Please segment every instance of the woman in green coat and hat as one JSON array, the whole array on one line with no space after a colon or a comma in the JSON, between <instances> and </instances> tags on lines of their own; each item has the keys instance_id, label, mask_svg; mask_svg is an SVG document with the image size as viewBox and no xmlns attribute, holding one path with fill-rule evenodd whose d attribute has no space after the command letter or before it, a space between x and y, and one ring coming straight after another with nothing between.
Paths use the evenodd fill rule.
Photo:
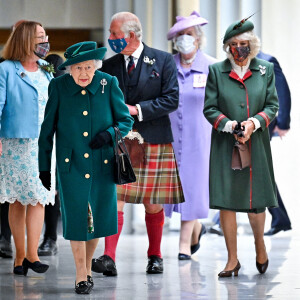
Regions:
<instances>
[{"instance_id":1,"label":"woman in green coat and hat","mask_svg":"<svg viewBox=\"0 0 300 300\"><path fill-rule=\"evenodd\" d=\"M96 42L81 42L68 48L65 53L66 61L57 68L62 70L67 69L67 74L56 78L51 81L49 87L49 98L46 106L44 120L42 124L39 140L39 164L40 178L45 188L50 189L50 176L51 156L53 145L53 137L56 133L57 176L60 196L64 238L70 240L76 267L76 275L75 292L81 294L89 294L93 286L91 274L91 261L98 242L99 237L117 234L117 210L116 187L113 177L113 170L114 156L113 143L115 136L113 126L117 126L124 137L132 127L133 121L126 106L116 78L97 70L101 67L106 48L96 48Z\"/></svg>"},{"instance_id":2,"label":"woman in green coat and hat","mask_svg":"<svg viewBox=\"0 0 300 300\"><path fill-rule=\"evenodd\" d=\"M268 130L266 129L275 116L279 106L275 86L275 81L272 63L255 58L259 50L260 42L253 32L254 24L246 19L232 24L226 31L223 42L228 59L210 66L206 89L204 111L205 116L213 126L212 132L210 162L210 208L220 209L220 219L225 238L228 255L227 263L223 271L217 274L221 277L237 276L241 266L238 260L237 251L237 233L236 212L247 212L254 236L256 253L256 267L260 273L265 273L269 262L263 238L265 218L265 207L277 207L276 192ZM232 169L232 154L234 146L237 142L248 147L251 158L250 165L240 170ZM238 137L236 129L239 121L242 128Z\"/></svg>"}]
</instances>

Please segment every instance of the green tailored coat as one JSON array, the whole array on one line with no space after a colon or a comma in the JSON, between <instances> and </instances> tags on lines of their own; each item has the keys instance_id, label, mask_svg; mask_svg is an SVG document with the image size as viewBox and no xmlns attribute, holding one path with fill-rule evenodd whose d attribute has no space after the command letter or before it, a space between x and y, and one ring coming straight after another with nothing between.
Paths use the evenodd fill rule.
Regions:
<instances>
[{"instance_id":1,"label":"green tailored coat","mask_svg":"<svg viewBox=\"0 0 300 300\"><path fill-rule=\"evenodd\" d=\"M277 201L269 137L269 133L266 129L275 116L279 106L275 84L275 80L272 63L254 58L251 62L248 71L242 80L233 70L229 59L210 66L205 93L204 115L213 126L211 140L210 169L210 208L217 209L223 209L242 212L253 212L258 213L264 211L266 207L277 207ZM260 123L261 127L251 135L251 139L247 142L251 155L251 166L241 170L231 170L232 153L235 140L233 134L221 132L227 121L234 120L242 122L251 117L256 118Z\"/></svg>"},{"instance_id":2,"label":"green tailored coat","mask_svg":"<svg viewBox=\"0 0 300 300\"><path fill-rule=\"evenodd\" d=\"M46 106L44 120L41 128L39 140L39 171L50 171L54 133L56 136L56 151L58 184L61 202L61 209L63 225L63 237L68 240L85 241L100 237L112 235L117 233L117 210L116 187L113 178L114 152L112 144L106 145L99 149L92 150L89 146L91 139L99 132L107 130L112 136L114 141L115 134L113 128L114 124L118 126L122 135L126 135L132 127L133 119L130 115L116 78L100 71L96 71L92 81L86 88L79 87L68 73L52 80L49 86L49 99ZM93 216L94 232L88 234L88 203L90 203ZM101 83L106 81L106 86Z\"/></svg>"}]
</instances>

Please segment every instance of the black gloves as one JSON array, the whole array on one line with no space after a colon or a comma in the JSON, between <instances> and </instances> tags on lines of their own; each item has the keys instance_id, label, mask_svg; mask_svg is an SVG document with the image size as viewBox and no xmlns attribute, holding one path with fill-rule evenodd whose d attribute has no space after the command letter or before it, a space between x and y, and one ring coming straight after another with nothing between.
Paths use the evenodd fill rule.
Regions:
<instances>
[{"instance_id":1,"label":"black gloves","mask_svg":"<svg viewBox=\"0 0 300 300\"><path fill-rule=\"evenodd\" d=\"M44 187L49 191L50 191L51 185L51 175L50 171L41 171L39 175L39 177Z\"/></svg>"},{"instance_id":2,"label":"black gloves","mask_svg":"<svg viewBox=\"0 0 300 300\"><path fill-rule=\"evenodd\" d=\"M94 137L89 144L89 147L92 149L98 149L107 144L111 142L112 140L112 138L109 132L105 131L101 132L100 132L94 136Z\"/></svg>"}]
</instances>

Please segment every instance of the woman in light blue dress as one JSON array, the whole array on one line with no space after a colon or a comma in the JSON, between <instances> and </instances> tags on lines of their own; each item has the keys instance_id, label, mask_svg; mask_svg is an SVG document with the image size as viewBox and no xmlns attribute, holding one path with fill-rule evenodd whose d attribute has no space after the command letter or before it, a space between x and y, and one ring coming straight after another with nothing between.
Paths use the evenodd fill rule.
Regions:
<instances>
[{"instance_id":1,"label":"woman in light blue dress","mask_svg":"<svg viewBox=\"0 0 300 300\"><path fill-rule=\"evenodd\" d=\"M39 273L46 272L49 266L41 263L37 254L38 243L44 220L44 206L49 203L54 204L55 185L53 180L51 191L47 191L42 185L39 179L38 164L38 138L48 94L48 84L53 77L47 62L41 59L49 50L48 38L45 34L45 31L40 23L29 21L23 21L11 34L4 48L2 55L6 60L0 64L0 162L0 203L9 202L9 222L16 249L16 255L13 268L13 272L18 275L27 275L28 268ZM27 234L27 247L25 247L25 230ZM53 177L56 172L52 172Z\"/></svg>"}]
</instances>

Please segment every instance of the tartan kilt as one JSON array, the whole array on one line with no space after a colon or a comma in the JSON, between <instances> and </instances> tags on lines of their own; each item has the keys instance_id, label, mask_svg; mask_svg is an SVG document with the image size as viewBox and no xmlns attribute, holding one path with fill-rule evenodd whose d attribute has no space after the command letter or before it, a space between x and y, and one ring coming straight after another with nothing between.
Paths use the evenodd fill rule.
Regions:
<instances>
[{"instance_id":1,"label":"tartan kilt","mask_svg":"<svg viewBox=\"0 0 300 300\"><path fill-rule=\"evenodd\" d=\"M184 202L184 197L181 183L173 149L172 144L154 144L144 143L146 156L147 160L147 164L145 166L142 162L140 166L134 169L136 177L136 182L123 185L117 185L117 199L129 203L134 203L138 204L142 203L147 204L176 204Z\"/></svg>"}]
</instances>

